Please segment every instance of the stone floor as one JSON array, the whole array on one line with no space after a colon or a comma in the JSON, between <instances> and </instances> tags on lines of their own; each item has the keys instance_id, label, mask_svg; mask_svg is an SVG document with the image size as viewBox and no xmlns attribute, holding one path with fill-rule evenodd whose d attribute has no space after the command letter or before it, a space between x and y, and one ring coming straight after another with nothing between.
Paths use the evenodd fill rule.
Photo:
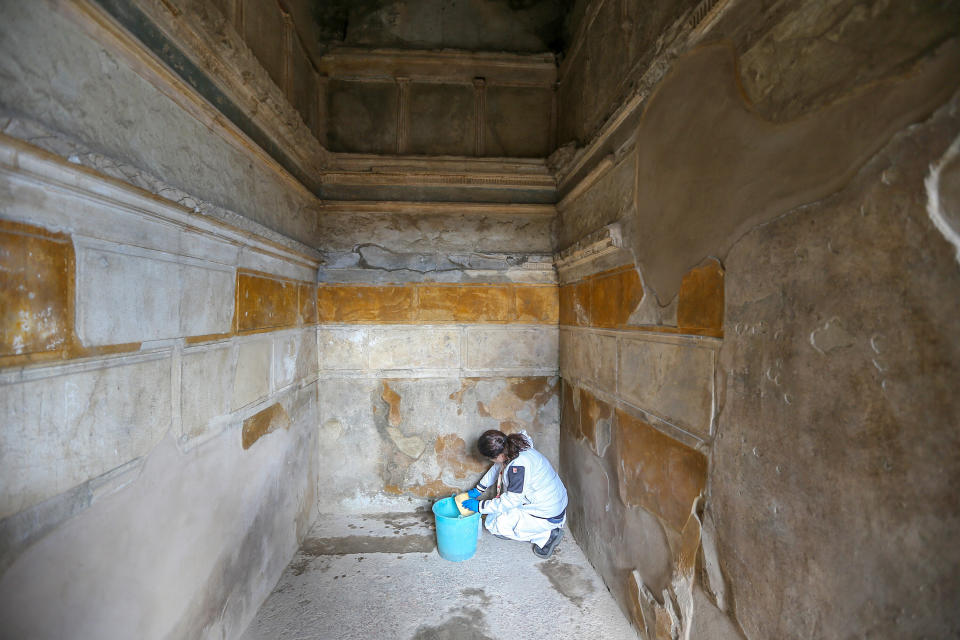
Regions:
<instances>
[{"instance_id":1,"label":"stone floor","mask_svg":"<svg viewBox=\"0 0 960 640\"><path fill-rule=\"evenodd\" d=\"M321 516L244 636L242 640L336 640L394 638L405 640L522 640L577 638L636 639L637 636L568 531L552 557L544 562L532 554L529 544L498 539L484 531L474 558L458 564L444 560L436 553L432 513L337 516Z\"/></svg>"}]
</instances>

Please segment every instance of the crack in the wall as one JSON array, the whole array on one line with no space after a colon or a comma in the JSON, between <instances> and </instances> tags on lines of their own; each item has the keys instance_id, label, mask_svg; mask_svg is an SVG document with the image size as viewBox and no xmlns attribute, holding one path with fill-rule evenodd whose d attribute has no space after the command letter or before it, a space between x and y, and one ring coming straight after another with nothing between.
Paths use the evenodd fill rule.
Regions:
<instances>
[{"instance_id":1,"label":"crack in the wall","mask_svg":"<svg viewBox=\"0 0 960 640\"><path fill-rule=\"evenodd\" d=\"M400 273L406 272L419 274L436 273L464 272L472 270L505 270L511 268L520 267L536 258L542 257L542 254L512 254L479 252L465 253L402 253L376 243L364 243L355 246L353 252L337 254L327 253L329 267L342 268L351 266L373 272Z\"/></svg>"}]
</instances>

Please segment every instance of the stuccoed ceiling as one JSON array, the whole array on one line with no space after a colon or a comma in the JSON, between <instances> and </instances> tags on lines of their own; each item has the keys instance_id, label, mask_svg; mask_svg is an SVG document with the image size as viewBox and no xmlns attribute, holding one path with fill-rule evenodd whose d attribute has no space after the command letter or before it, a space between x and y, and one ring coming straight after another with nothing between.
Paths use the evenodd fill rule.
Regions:
<instances>
[{"instance_id":1,"label":"stuccoed ceiling","mask_svg":"<svg viewBox=\"0 0 960 640\"><path fill-rule=\"evenodd\" d=\"M338 45L355 47L427 49L456 49L474 51L502 51L524 53L562 51L568 38L565 20L575 0L312 0L311 12L317 28L318 48L322 51Z\"/></svg>"}]
</instances>

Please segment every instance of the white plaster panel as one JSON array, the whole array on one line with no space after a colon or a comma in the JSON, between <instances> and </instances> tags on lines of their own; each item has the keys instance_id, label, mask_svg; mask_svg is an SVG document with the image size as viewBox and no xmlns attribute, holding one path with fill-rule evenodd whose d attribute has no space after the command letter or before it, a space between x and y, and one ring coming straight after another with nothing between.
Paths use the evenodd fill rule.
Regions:
<instances>
[{"instance_id":1,"label":"white plaster panel","mask_svg":"<svg viewBox=\"0 0 960 640\"><path fill-rule=\"evenodd\" d=\"M171 423L171 366L168 354L113 359L89 369L49 368L48 375L0 385L0 488L0 518L11 515L118 467L149 452L168 430Z\"/></svg>"},{"instance_id":2,"label":"white plaster panel","mask_svg":"<svg viewBox=\"0 0 960 640\"><path fill-rule=\"evenodd\" d=\"M230 412L232 385L234 379L233 360L233 350L229 344L211 348L207 347L184 352L181 361L181 438L187 439L211 435L211 421L216 417Z\"/></svg>"},{"instance_id":3,"label":"white plaster panel","mask_svg":"<svg viewBox=\"0 0 960 640\"><path fill-rule=\"evenodd\" d=\"M361 327L359 328L343 328L329 329L321 328L317 330L320 369L326 371L363 370L367 369L367 344L369 329Z\"/></svg>"},{"instance_id":4,"label":"white plaster panel","mask_svg":"<svg viewBox=\"0 0 960 640\"><path fill-rule=\"evenodd\" d=\"M317 374L316 332L312 330L282 333L275 336L273 365L274 371L274 385L277 390L301 380L305 380Z\"/></svg>"},{"instance_id":5,"label":"white plaster panel","mask_svg":"<svg viewBox=\"0 0 960 640\"><path fill-rule=\"evenodd\" d=\"M237 363L233 387L232 404L233 409L241 408L266 396L270 391L271 387L270 383L272 354L272 341L267 338L241 342L238 348Z\"/></svg>"},{"instance_id":6,"label":"white plaster panel","mask_svg":"<svg viewBox=\"0 0 960 640\"><path fill-rule=\"evenodd\" d=\"M556 370L558 363L558 327L495 327L473 326L465 328L464 366L470 369L532 367Z\"/></svg>"},{"instance_id":7,"label":"white plaster panel","mask_svg":"<svg viewBox=\"0 0 960 640\"><path fill-rule=\"evenodd\" d=\"M693 434L708 437L712 417L715 352L711 348L698 347L691 344L659 342L636 338L622 338L619 365L619 388L621 396L629 402L672 423L690 430Z\"/></svg>"},{"instance_id":8,"label":"white plaster panel","mask_svg":"<svg viewBox=\"0 0 960 640\"><path fill-rule=\"evenodd\" d=\"M246 250L241 253L238 264L239 267L303 281L314 281L316 276L316 268L311 265L286 260L253 250Z\"/></svg>"},{"instance_id":9,"label":"white plaster panel","mask_svg":"<svg viewBox=\"0 0 960 640\"><path fill-rule=\"evenodd\" d=\"M274 338L273 359L273 375L276 388L283 388L293 383L297 377L297 363L301 345L300 335L285 333L278 335Z\"/></svg>"},{"instance_id":10,"label":"white plaster panel","mask_svg":"<svg viewBox=\"0 0 960 640\"><path fill-rule=\"evenodd\" d=\"M179 336L219 334L229 332L233 321L236 278L234 270L206 269L180 264L180 282L181 288Z\"/></svg>"},{"instance_id":11,"label":"white plaster panel","mask_svg":"<svg viewBox=\"0 0 960 640\"><path fill-rule=\"evenodd\" d=\"M226 266L235 266L238 262L241 249L236 243L213 239L208 235L192 230L182 230L179 237L179 247L178 254L200 258L210 262Z\"/></svg>"},{"instance_id":12,"label":"white plaster panel","mask_svg":"<svg viewBox=\"0 0 960 640\"><path fill-rule=\"evenodd\" d=\"M145 219L139 211L109 204L97 194L78 193L49 184L38 183L33 178L2 171L0 175L0 186L7 195L0 204L0 211L6 217L49 227L70 230L76 233L137 246L177 246L178 228L155 220ZM87 175L83 187L91 191L102 191L108 194L119 189L99 178L91 178ZM73 182L76 176L67 174L63 168L46 163L31 167L55 175L57 179Z\"/></svg>"},{"instance_id":13,"label":"white plaster panel","mask_svg":"<svg viewBox=\"0 0 960 640\"><path fill-rule=\"evenodd\" d=\"M227 332L231 329L235 279L231 268L214 268L193 259L131 247L81 239L77 243L77 314L78 334L86 345L117 344L174 338L186 335L202 335Z\"/></svg>"},{"instance_id":14,"label":"white plaster panel","mask_svg":"<svg viewBox=\"0 0 960 640\"><path fill-rule=\"evenodd\" d=\"M564 330L561 337L559 358L562 375L568 379L589 382L611 393L616 390L617 354L617 340L614 336L587 330Z\"/></svg>"},{"instance_id":15,"label":"white plaster panel","mask_svg":"<svg viewBox=\"0 0 960 640\"><path fill-rule=\"evenodd\" d=\"M142 255L126 255L116 250L79 246L78 251L77 305L78 333L85 344L94 345L127 343L176 337L180 334L179 312L179 266L170 260L149 258Z\"/></svg>"},{"instance_id":16,"label":"white plaster panel","mask_svg":"<svg viewBox=\"0 0 960 640\"><path fill-rule=\"evenodd\" d=\"M373 408L383 389L381 379L330 379L319 384L320 425L318 441L319 457L323 462L318 469L318 509L322 512L341 511L352 502L358 510L385 510L382 504L376 504L376 498L382 496L384 480L380 477L381 452L387 444L376 428Z\"/></svg>"},{"instance_id":17,"label":"white plaster panel","mask_svg":"<svg viewBox=\"0 0 960 640\"><path fill-rule=\"evenodd\" d=\"M455 328L419 327L379 327L371 332L368 343L370 369L387 369L392 370L418 368L441 368L460 367L460 330Z\"/></svg>"},{"instance_id":18,"label":"white plaster panel","mask_svg":"<svg viewBox=\"0 0 960 640\"><path fill-rule=\"evenodd\" d=\"M318 372L317 334L315 329L308 329L303 331L299 334L300 346L297 357L297 377L302 380L316 379Z\"/></svg>"}]
</instances>

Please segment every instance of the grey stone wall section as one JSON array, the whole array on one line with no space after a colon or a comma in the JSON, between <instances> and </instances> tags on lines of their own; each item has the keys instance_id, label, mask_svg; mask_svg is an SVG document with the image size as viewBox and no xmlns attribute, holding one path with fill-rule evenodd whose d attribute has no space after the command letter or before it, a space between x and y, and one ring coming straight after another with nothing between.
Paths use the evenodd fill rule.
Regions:
<instances>
[{"instance_id":1,"label":"grey stone wall section","mask_svg":"<svg viewBox=\"0 0 960 640\"><path fill-rule=\"evenodd\" d=\"M923 180L929 166L958 134L957 95L929 121L897 136L838 196L750 232L732 248L727 261L727 334L718 363L727 382L710 479L721 561L730 585L737 616L748 637L799 638L813 636L952 637L959 634L960 552L954 538L960 521L956 490L960 475L958 431L960 374L959 318L956 301L960 283L952 248L936 230L924 211Z\"/></svg>"},{"instance_id":2,"label":"grey stone wall section","mask_svg":"<svg viewBox=\"0 0 960 640\"><path fill-rule=\"evenodd\" d=\"M44 0L26 3L4 0L0 6L3 17L0 27L0 111L37 120L61 134L79 141L86 148L147 172L161 180L198 198L241 214L273 230L310 245L314 245L314 197L251 162L247 155L192 117L85 32L65 12L62 5Z\"/></svg>"},{"instance_id":3,"label":"grey stone wall section","mask_svg":"<svg viewBox=\"0 0 960 640\"><path fill-rule=\"evenodd\" d=\"M24 550L0 577L0 609L5 637L149 638L235 637L243 631L293 554L311 522L315 501L313 478L316 474L316 385L281 398L296 422L288 429L271 434L248 451L242 450L237 430L188 454L179 451L172 436L166 437L148 456L139 475L122 490L104 497Z\"/></svg>"}]
</instances>

